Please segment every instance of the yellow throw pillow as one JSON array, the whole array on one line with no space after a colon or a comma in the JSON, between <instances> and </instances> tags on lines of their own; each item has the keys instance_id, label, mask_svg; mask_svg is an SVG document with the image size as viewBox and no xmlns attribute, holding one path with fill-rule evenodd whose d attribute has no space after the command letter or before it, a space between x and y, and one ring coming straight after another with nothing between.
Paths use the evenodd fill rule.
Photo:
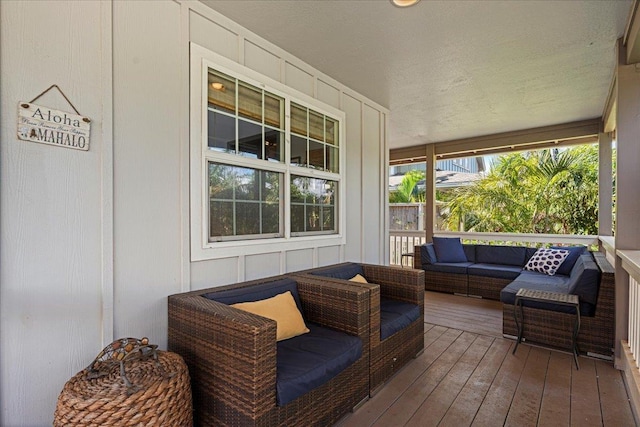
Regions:
<instances>
[{"instance_id":1,"label":"yellow throw pillow","mask_svg":"<svg viewBox=\"0 0 640 427\"><path fill-rule=\"evenodd\" d=\"M274 297L258 301L233 304L231 306L254 314L274 320L277 324L277 341L288 339L309 332L309 331L290 291L274 296Z\"/></svg>"},{"instance_id":2,"label":"yellow throw pillow","mask_svg":"<svg viewBox=\"0 0 640 427\"><path fill-rule=\"evenodd\" d=\"M356 275L350 279L348 280L361 283L368 283L366 279L362 275L358 274Z\"/></svg>"}]
</instances>

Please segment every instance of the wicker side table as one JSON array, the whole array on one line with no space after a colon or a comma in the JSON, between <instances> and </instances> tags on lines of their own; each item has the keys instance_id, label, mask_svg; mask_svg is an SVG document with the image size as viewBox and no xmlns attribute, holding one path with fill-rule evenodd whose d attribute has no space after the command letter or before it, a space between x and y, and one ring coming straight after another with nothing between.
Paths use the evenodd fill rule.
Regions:
<instances>
[{"instance_id":1,"label":"wicker side table","mask_svg":"<svg viewBox=\"0 0 640 427\"><path fill-rule=\"evenodd\" d=\"M189 377L186 365L180 356L170 352L158 351L158 361L150 359L132 361L126 368L127 376L132 383L140 387L140 390L130 394L121 377L118 365L108 375L89 380L84 370L78 373L66 383L58 399L53 425L60 426L192 426L192 403Z\"/></svg>"},{"instance_id":2,"label":"wicker side table","mask_svg":"<svg viewBox=\"0 0 640 427\"><path fill-rule=\"evenodd\" d=\"M521 342L524 328L524 318L523 305L524 301L544 302L567 306L574 308L576 317L574 324L572 335L572 350L576 368L579 369L577 339L580 329L581 321L580 316L579 299L577 295L522 288L516 294L514 306L514 318L518 334L516 345L513 350L514 355L520 342ZM518 306L522 318L520 322L518 320Z\"/></svg>"}]
</instances>

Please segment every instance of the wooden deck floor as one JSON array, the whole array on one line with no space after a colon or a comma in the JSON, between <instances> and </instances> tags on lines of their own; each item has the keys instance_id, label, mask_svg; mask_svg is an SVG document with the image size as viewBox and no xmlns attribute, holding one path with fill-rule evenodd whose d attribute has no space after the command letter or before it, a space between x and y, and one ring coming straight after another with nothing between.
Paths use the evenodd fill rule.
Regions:
<instances>
[{"instance_id":1,"label":"wooden deck floor","mask_svg":"<svg viewBox=\"0 0 640 427\"><path fill-rule=\"evenodd\" d=\"M523 344L519 346L515 355L511 355L515 342L501 337L501 306L497 302L433 293L428 293L425 298L425 351L394 376L378 393L355 412L346 416L337 425L341 427L386 426L611 426L636 426L621 375L609 362L580 357L580 369L576 371L571 354Z\"/></svg>"}]
</instances>

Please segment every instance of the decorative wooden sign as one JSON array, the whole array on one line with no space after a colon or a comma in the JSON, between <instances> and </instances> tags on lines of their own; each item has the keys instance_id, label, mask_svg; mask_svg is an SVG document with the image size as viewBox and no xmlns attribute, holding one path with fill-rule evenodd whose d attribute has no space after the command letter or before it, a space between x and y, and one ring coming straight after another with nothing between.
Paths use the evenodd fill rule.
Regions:
<instances>
[{"instance_id":1,"label":"decorative wooden sign","mask_svg":"<svg viewBox=\"0 0 640 427\"><path fill-rule=\"evenodd\" d=\"M87 151L89 150L90 134L90 120L83 116L25 102L20 102L18 106L18 129L17 134L19 139L29 141Z\"/></svg>"}]
</instances>

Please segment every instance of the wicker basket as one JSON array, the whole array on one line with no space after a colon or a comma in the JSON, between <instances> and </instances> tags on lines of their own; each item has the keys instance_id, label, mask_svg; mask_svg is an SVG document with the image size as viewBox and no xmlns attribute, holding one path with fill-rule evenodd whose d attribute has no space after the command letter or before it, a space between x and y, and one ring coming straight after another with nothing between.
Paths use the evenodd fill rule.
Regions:
<instances>
[{"instance_id":1,"label":"wicker basket","mask_svg":"<svg viewBox=\"0 0 640 427\"><path fill-rule=\"evenodd\" d=\"M134 385L139 386L140 390L130 395L120 375L119 365L115 364L109 374L95 379L87 379L85 370L78 373L66 383L58 399L53 426L192 426L192 408L191 393L188 370L182 358L175 353L158 351L158 361L162 368L152 359L130 361L126 366L126 375Z\"/></svg>"}]
</instances>

